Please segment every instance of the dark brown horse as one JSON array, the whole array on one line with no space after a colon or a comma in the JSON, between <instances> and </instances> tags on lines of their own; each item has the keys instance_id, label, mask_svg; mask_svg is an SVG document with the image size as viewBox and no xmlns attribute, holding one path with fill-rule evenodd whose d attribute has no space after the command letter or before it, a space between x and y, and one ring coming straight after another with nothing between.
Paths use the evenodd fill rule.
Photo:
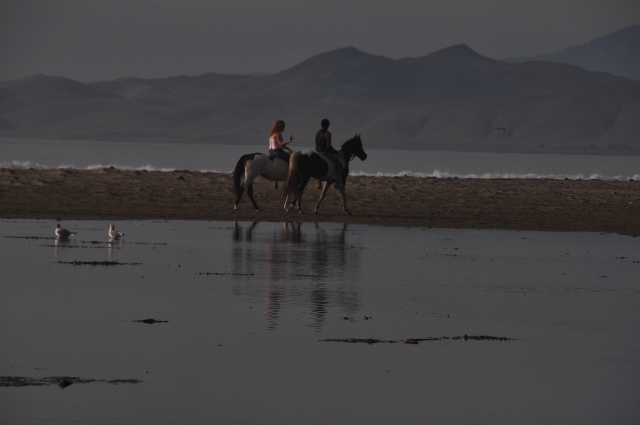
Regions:
<instances>
[{"instance_id":1,"label":"dark brown horse","mask_svg":"<svg viewBox=\"0 0 640 425\"><path fill-rule=\"evenodd\" d=\"M356 157L363 161L368 157L363 149L360 135L356 135L344 143L338 151L337 159L342 163L342 173L338 175L336 171L336 166L331 158L313 151L299 151L292 154L289 164L289 168L284 187L285 205L285 210L290 211L288 204L289 199L293 199L292 204L296 205L298 212L303 213L301 202L302 195L310 179L314 178L324 182L322 192L313 212L316 213L330 185L339 180L339 186L345 214L352 215L347 207L344 188L349 171L349 161Z\"/></svg>"}]
</instances>

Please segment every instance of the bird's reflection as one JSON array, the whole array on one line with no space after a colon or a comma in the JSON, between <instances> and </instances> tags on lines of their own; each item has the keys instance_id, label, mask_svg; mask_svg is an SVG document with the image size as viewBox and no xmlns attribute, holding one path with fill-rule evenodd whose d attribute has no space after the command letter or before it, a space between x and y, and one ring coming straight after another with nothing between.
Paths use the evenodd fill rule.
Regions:
<instances>
[{"instance_id":1,"label":"bird's reflection","mask_svg":"<svg viewBox=\"0 0 640 425\"><path fill-rule=\"evenodd\" d=\"M67 248L72 246L76 244L68 238L64 238L56 237L54 240L54 253L55 261L62 261L63 259L60 254L61 253L60 249L63 248Z\"/></svg>"},{"instance_id":2,"label":"bird's reflection","mask_svg":"<svg viewBox=\"0 0 640 425\"><path fill-rule=\"evenodd\" d=\"M347 223L337 229L330 224L287 222L277 225L258 226L258 222L243 226L236 222L233 229L232 267L236 282L233 290L237 295L263 298L269 329L277 326L283 307L300 307L309 311L310 319L308 326L321 329L330 310L339 310L342 316L354 314L359 308L359 297L354 283L359 273L360 250L346 244Z\"/></svg>"},{"instance_id":3,"label":"bird's reflection","mask_svg":"<svg viewBox=\"0 0 640 425\"><path fill-rule=\"evenodd\" d=\"M71 246L72 242L69 238L59 238L57 237L54 239L54 243L55 247Z\"/></svg>"},{"instance_id":4,"label":"bird's reflection","mask_svg":"<svg viewBox=\"0 0 640 425\"><path fill-rule=\"evenodd\" d=\"M64 238L56 237L54 240L54 252L55 262L69 260L70 255L66 254L69 248L103 248L104 246L100 241L76 241L69 238ZM122 249L123 245L123 241L120 239L109 238L107 243L108 253L108 261L114 261L117 259L116 250Z\"/></svg>"},{"instance_id":5,"label":"bird's reflection","mask_svg":"<svg viewBox=\"0 0 640 425\"><path fill-rule=\"evenodd\" d=\"M123 241L120 239L113 238L109 238L108 243L108 260L111 261L116 261L116 249L121 249L123 245Z\"/></svg>"}]
</instances>

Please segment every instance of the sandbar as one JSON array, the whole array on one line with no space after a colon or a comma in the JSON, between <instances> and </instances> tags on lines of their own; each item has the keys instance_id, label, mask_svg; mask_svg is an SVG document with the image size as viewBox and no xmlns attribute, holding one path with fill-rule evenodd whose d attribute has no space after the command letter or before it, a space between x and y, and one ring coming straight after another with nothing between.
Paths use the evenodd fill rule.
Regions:
<instances>
[{"instance_id":1,"label":"sandbar","mask_svg":"<svg viewBox=\"0 0 640 425\"><path fill-rule=\"evenodd\" d=\"M281 186L277 190L272 182L259 178L254 182L254 195L262 211L255 211L245 193L237 212L233 212L234 194L231 174L187 171L128 171L111 168L80 170L68 169L0 169L0 218L71 220L175 220L336 222L388 226L434 228L497 229L531 231L600 232L640 236L640 181L622 181L537 179L477 179L349 176L346 187L347 202L352 215L345 215L338 190L330 189L317 214L312 213L320 193L315 181L311 181L303 197L304 214L284 211Z\"/></svg>"}]
</instances>

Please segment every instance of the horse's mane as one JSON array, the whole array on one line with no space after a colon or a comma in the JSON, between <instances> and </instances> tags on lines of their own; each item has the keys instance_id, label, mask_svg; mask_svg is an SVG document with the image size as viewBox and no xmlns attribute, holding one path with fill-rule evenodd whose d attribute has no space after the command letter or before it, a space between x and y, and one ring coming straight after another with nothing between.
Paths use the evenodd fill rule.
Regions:
<instances>
[{"instance_id":1,"label":"horse's mane","mask_svg":"<svg viewBox=\"0 0 640 425\"><path fill-rule=\"evenodd\" d=\"M351 138L344 142L341 146L342 148L353 145L355 143L361 142L360 140L360 136L361 135L357 134L355 136Z\"/></svg>"},{"instance_id":2,"label":"horse's mane","mask_svg":"<svg viewBox=\"0 0 640 425\"><path fill-rule=\"evenodd\" d=\"M362 144L359 133L355 135L355 136L350 139L346 141L341 145L341 149L344 153L349 151L349 152L353 152L352 146L359 144L361 145ZM350 154L351 158L347 158L350 160L355 156L353 153Z\"/></svg>"}]
</instances>

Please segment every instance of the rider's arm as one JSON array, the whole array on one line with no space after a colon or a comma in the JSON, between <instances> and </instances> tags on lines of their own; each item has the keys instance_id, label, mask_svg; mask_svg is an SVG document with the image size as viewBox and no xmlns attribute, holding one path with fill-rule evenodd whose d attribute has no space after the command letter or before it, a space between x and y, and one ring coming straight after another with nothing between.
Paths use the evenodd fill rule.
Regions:
<instances>
[{"instance_id":1,"label":"rider's arm","mask_svg":"<svg viewBox=\"0 0 640 425\"><path fill-rule=\"evenodd\" d=\"M285 142L281 140L279 141L279 145L284 148L287 145L292 142L292 141L294 137L292 134L287 142Z\"/></svg>"}]
</instances>

